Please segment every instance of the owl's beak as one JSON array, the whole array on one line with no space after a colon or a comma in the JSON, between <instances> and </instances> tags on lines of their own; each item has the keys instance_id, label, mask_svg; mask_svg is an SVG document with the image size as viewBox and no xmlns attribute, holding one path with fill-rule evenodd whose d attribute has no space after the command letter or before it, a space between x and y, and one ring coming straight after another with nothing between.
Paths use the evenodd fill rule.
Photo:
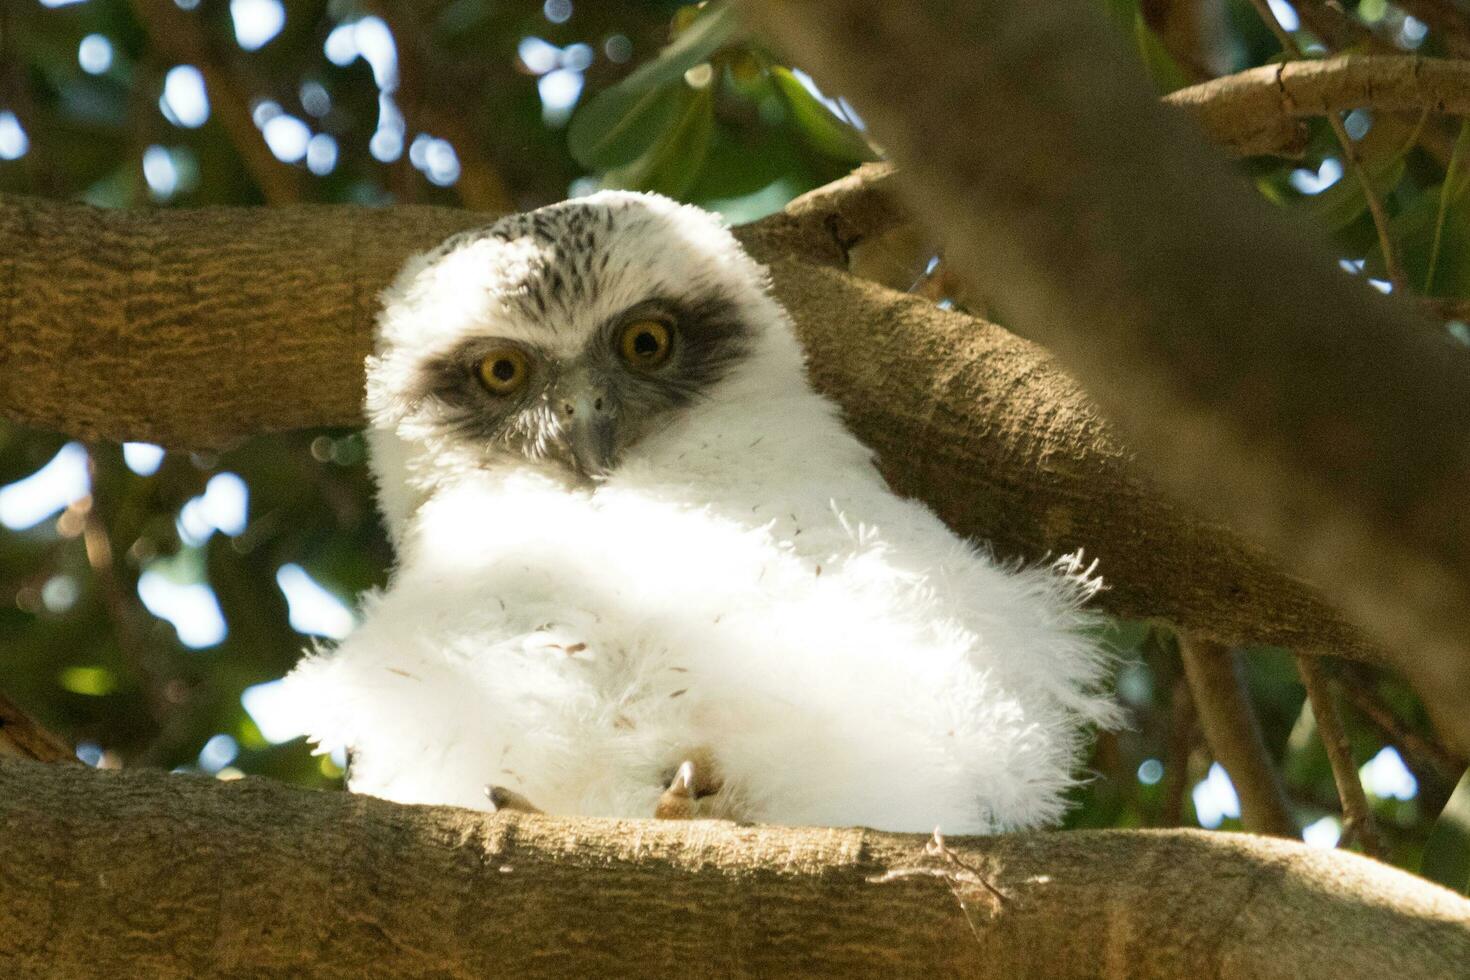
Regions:
<instances>
[{"instance_id":1,"label":"owl's beak","mask_svg":"<svg viewBox=\"0 0 1470 980\"><path fill-rule=\"evenodd\" d=\"M559 394L557 409L562 419L565 443L579 472L593 478L607 474L614 462L618 446L617 406L611 392L603 385L585 382Z\"/></svg>"}]
</instances>

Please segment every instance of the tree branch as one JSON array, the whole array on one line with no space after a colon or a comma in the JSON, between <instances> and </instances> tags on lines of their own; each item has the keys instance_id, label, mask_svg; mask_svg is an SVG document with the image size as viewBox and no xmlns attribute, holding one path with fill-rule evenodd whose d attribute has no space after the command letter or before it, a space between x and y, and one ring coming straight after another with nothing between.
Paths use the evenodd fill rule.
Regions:
<instances>
[{"instance_id":1,"label":"tree branch","mask_svg":"<svg viewBox=\"0 0 1470 980\"><path fill-rule=\"evenodd\" d=\"M1337 978L1347 974L1408 979L1452 976L1470 957L1470 900L1402 872L1345 852L1318 851L1280 840L1194 831L1080 832L947 840L954 868L979 869L1006 901L972 931L944 880L911 876L876 884L888 873L938 865L923 853L927 837L857 830L741 826L715 821L617 821L486 814L449 808L398 805L349 794L304 792L255 778L228 783L142 770L111 772L0 761L0 960L12 975L195 977L208 975L419 976L845 976L866 975L1094 978L1106 969L1145 979L1183 976Z\"/></svg>"},{"instance_id":2,"label":"tree branch","mask_svg":"<svg viewBox=\"0 0 1470 980\"><path fill-rule=\"evenodd\" d=\"M1366 854L1380 856L1382 849L1371 810L1368 804L1330 681L1322 664L1312 658L1298 657L1297 663L1322 743L1327 753L1341 802L1344 818L1342 840L1344 844L1356 837Z\"/></svg>"},{"instance_id":3,"label":"tree branch","mask_svg":"<svg viewBox=\"0 0 1470 980\"><path fill-rule=\"evenodd\" d=\"M1041 350L991 325L855 278L840 270L846 247L895 217L856 177L851 199L833 192L796 201L791 211L738 230L753 255L771 265L777 294L796 319L816 386L840 402L853 429L878 451L885 474L898 491L924 499L959 532L990 541L999 554L1034 561L1083 548L1100 559L1108 585L1100 604L1120 615L1163 619L1195 634L1230 644L1260 643L1347 652L1376 663L1383 657L1308 587L1280 573L1221 526L1199 520L1160 494L1072 381ZM307 426L360 424L362 373L378 294L407 255L486 219L474 213L430 208L363 209L347 207L114 211L26 199L9 199L0 209L0 415L85 438L142 439L178 448L218 447L252 435ZM865 171L881 187L884 171Z\"/></svg>"},{"instance_id":4,"label":"tree branch","mask_svg":"<svg viewBox=\"0 0 1470 980\"><path fill-rule=\"evenodd\" d=\"M1183 823L1183 802L1190 783L1189 768L1197 737L1197 714L1187 677L1178 677L1172 690L1169 706L1169 725L1164 766L1164 776L1161 788L1162 804L1160 810L1159 827L1177 827Z\"/></svg>"},{"instance_id":5,"label":"tree branch","mask_svg":"<svg viewBox=\"0 0 1470 980\"><path fill-rule=\"evenodd\" d=\"M1366 677L1353 673L1344 673L1339 679L1344 698L1361 715L1382 733L1383 737L1420 766L1425 766L1435 771L1450 784L1457 782L1470 764L1463 758L1429 738L1421 734L1399 719L1377 694Z\"/></svg>"},{"instance_id":6,"label":"tree branch","mask_svg":"<svg viewBox=\"0 0 1470 980\"><path fill-rule=\"evenodd\" d=\"M1240 800L1242 822L1247 831L1296 838L1298 831L1278 773L1268 751L1242 675L1239 660L1228 647L1179 635L1178 647L1201 724L1215 760L1227 770Z\"/></svg>"},{"instance_id":7,"label":"tree branch","mask_svg":"<svg viewBox=\"0 0 1470 980\"><path fill-rule=\"evenodd\" d=\"M1304 119L1366 107L1378 111L1470 115L1470 62L1409 56L1355 54L1323 59L1310 59L1263 66L1182 89L1165 96L1162 102L1186 111L1198 121L1210 139L1237 156L1266 155L1299 156L1305 145Z\"/></svg>"},{"instance_id":8,"label":"tree branch","mask_svg":"<svg viewBox=\"0 0 1470 980\"><path fill-rule=\"evenodd\" d=\"M1325 234L1264 201L1179 114L1160 107L1140 66L1093 0L997 0L981 8L926 2L893 6L850 0L743 0L740 6L828 88L849 96L900 167L898 185L916 216L941 237L958 271L1004 305L1021 331L1047 345L1079 378L1170 490L1216 514L1326 589L1387 645L1451 740L1470 744L1470 541L1463 517L1470 509L1470 356L1445 342L1413 308L1342 272ZM1470 65L1421 62L1400 86L1420 94L1447 73L1464 76ZM1317 62L1265 69L1269 78L1319 78ZM975 121L987 138L971 140L958 120ZM1311 94L1286 83L1296 105Z\"/></svg>"},{"instance_id":9,"label":"tree branch","mask_svg":"<svg viewBox=\"0 0 1470 980\"><path fill-rule=\"evenodd\" d=\"M1375 227L1387 275L1394 289L1402 293L1405 286L1402 270L1397 259L1386 210L1371 180L1361 164L1358 153L1337 111L1328 111L1326 119L1341 150L1343 161L1355 180L1359 183ZM1302 52L1291 33L1282 26L1267 0L1251 0L1258 16L1277 38L1287 60L1301 60Z\"/></svg>"}]
</instances>

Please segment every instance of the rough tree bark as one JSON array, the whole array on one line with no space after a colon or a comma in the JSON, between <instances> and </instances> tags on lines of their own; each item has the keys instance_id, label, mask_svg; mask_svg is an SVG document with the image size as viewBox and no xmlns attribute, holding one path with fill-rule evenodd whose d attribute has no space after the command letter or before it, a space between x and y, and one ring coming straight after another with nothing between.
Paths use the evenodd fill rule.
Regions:
<instances>
[{"instance_id":1,"label":"rough tree bark","mask_svg":"<svg viewBox=\"0 0 1470 980\"><path fill-rule=\"evenodd\" d=\"M1161 619L1226 644L1267 643L1380 661L1381 655L1309 588L1282 573L1220 525L1203 522L1156 491L1078 388L1040 349L992 325L852 277L842 270L847 247L902 220L885 191L891 178L870 168L793 203L785 212L739 231L749 250L771 266L777 294L795 316L817 385L840 402L855 430L878 451L885 472L898 491L924 499L957 530L991 542L999 554L1035 561L1084 547L1109 584L1099 603L1119 615ZM85 438L142 439L187 448L220 447L253 434L305 426L356 424L376 295L408 254L486 218L444 209L316 207L182 211L103 211L75 205L16 198L0 204L0 415Z\"/></svg>"},{"instance_id":2,"label":"rough tree bark","mask_svg":"<svg viewBox=\"0 0 1470 980\"><path fill-rule=\"evenodd\" d=\"M1265 203L1203 140L1192 120L1158 103L1144 74L1095 2L1001 0L977 6L920 0L900 5L847 0L742 0L741 8L829 88L849 96L902 169L898 183L916 216L942 237L958 272L1004 304L1023 333L1043 343L1069 366L1171 490L1221 515L1334 597L1389 645L1449 737L1470 747L1470 521L1470 354L1449 344L1409 307L1340 272L1324 235Z\"/></svg>"},{"instance_id":3,"label":"rough tree bark","mask_svg":"<svg viewBox=\"0 0 1470 980\"><path fill-rule=\"evenodd\" d=\"M396 805L356 795L302 792L256 778L230 783L147 771L107 772L0 760L0 960L7 976L325 976L685 976L922 976L1090 978L1339 978L1347 974L1412 980L1453 976L1470 958L1470 900L1371 860L1274 839L1195 831L1028 834L948 840L954 853L1006 896L997 907L962 871L956 884L971 910L968 923L945 881L921 875L874 882L891 871L939 865L923 857L923 838L859 830L739 826L723 822L575 820Z\"/></svg>"}]
</instances>

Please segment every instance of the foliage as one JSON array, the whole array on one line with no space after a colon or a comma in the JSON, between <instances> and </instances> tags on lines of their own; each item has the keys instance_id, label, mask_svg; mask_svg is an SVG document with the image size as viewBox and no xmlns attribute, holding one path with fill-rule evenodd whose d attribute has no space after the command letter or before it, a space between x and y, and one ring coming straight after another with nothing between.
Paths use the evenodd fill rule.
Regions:
<instances>
[{"instance_id":1,"label":"foliage","mask_svg":"<svg viewBox=\"0 0 1470 980\"><path fill-rule=\"evenodd\" d=\"M75 197L103 206L261 204L266 197L244 140L266 140L309 202L464 204L469 173L494 173L524 208L604 185L651 189L722 211L733 221L751 219L877 155L853 110L745 36L726 7L637 2L455 0L404 4L420 16L390 29L372 15L388 4L287 0L280 30L248 51L238 9L269 9L274 1L181 3L199 34L198 66L234 79L258 130L243 136L223 123L227 93L211 89L208 119L190 126L176 38L162 39L126 0L88 0L54 8L24 0L0 10L0 168L0 191ZM310 639L295 627L278 576L292 565L344 601L381 583L391 557L372 505L360 436L349 432L308 432L255 440L214 455L167 452L155 473L128 466L118 445L88 445L89 492L29 528L0 532L0 688L55 730L84 745L89 761L266 774L308 785L334 785L341 771L296 740L273 744L241 702L242 692L281 676ZM1378 117L1359 111L1346 118L1355 158L1390 219L1385 240L1329 126L1316 122L1302 160L1254 159L1242 165L1265 195L1332 233L1353 273L1385 277L1384 239L1402 264L1407 286L1437 298L1470 296L1470 152L1465 134L1437 118ZM1184 689L1175 642L1163 627L1118 622L1109 633L1123 660L1118 682L1133 725L1099 740L1070 825L1133 827L1216 820L1209 809L1223 802L1207 748L1178 703ZM1372 798L1395 862L1467 888L1466 783L1400 743L1415 791ZM1339 812L1332 776L1287 652L1251 651L1249 682L1264 730L1303 825ZM220 641L193 648L139 599L141 577L209 587L229 630ZM1192 80L1134 0L1105 1L1162 91ZM1248 0L1231 0L1224 58L1235 71L1281 56ZM65 440L0 424L0 488L16 483L56 456ZM1399 680L1356 669L1343 678L1411 732L1429 731L1421 706ZM1394 7L1357 4L1363 36L1437 53L1443 39L1419 32ZM984 310L989 304L947 280L922 244L908 239L894 266L929 270L915 286L940 301ZM210 491L220 474L239 474L249 492L244 528L210 526ZM1378 759L1393 739L1362 712L1347 711L1356 760ZM445 132L444 108L463 126ZM98 69L101 38L111 59Z\"/></svg>"}]
</instances>

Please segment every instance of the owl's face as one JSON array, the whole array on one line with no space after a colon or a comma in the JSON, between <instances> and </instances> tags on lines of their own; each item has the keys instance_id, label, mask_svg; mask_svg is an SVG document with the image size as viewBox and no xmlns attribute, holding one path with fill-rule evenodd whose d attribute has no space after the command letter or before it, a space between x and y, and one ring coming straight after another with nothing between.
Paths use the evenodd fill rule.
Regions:
<instances>
[{"instance_id":1,"label":"owl's face","mask_svg":"<svg viewBox=\"0 0 1470 980\"><path fill-rule=\"evenodd\" d=\"M717 389L750 356L766 322L781 315L764 292L764 275L711 215L648 195L606 193L503 219L487 229L456 236L408 267L385 299L378 355L369 361L369 416L408 443L452 456L458 465L521 461L549 465L583 480L598 480L613 470L624 453Z\"/></svg>"}]
</instances>

